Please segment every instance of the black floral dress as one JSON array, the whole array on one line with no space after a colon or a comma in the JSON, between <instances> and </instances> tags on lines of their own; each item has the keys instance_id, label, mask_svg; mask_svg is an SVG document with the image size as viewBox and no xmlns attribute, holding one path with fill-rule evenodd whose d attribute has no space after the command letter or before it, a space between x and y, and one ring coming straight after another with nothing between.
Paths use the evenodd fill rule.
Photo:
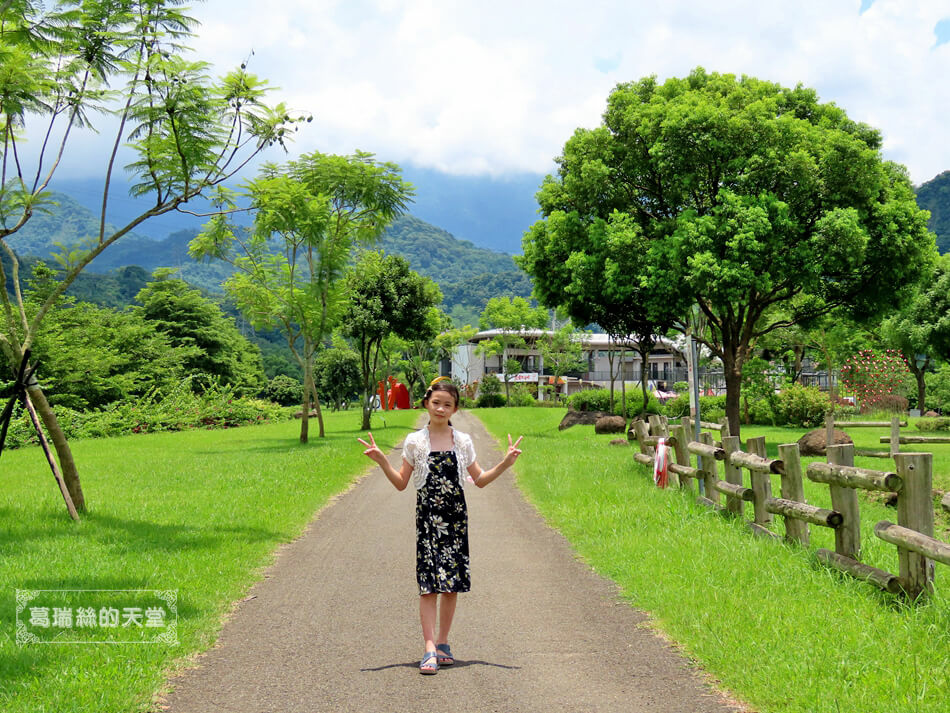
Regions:
<instances>
[{"instance_id":1,"label":"black floral dress","mask_svg":"<svg viewBox=\"0 0 950 713\"><path fill-rule=\"evenodd\" d=\"M470 591L470 564L469 559L467 509L462 486L459 480L456 454L452 451L431 451L428 457L429 473L424 486L417 491L416 523L417 539L417 578L420 594L460 592Z\"/></svg>"}]
</instances>

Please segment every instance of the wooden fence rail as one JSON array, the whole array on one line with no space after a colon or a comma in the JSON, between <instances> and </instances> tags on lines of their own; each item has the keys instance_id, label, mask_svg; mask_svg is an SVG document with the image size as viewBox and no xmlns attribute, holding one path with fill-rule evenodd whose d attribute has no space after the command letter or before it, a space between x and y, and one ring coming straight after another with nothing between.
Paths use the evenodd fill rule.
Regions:
<instances>
[{"instance_id":1,"label":"wooden fence rail","mask_svg":"<svg viewBox=\"0 0 950 713\"><path fill-rule=\"evenodd\" d=\"M835 534L835 551L817 549L815 557L828 565L890 592L902 591L913 599L933 591L934 561L950 565L950 545L933 538L932 453L894 453L895 472L854 467L854 447L850 443L827 448L827 463L810 463L805 471L809 480L829 486L833 509L818 508L805 502L803 475L798 444L780 444L778 460L767 458L764 438L747 440L748 451L741 450L739 438L723 434L721 447L712 444L712 434L701 432L699 441L692 440L688 432L694 423L686 417L670 431L667 420L652 416L649 428L642 420L633 424L640 451L633 456L638 463L653 465L658 438L667 438L676 456L669 469L681 489L693 491L693 481L702 481L704 493L696 501L723 514L743 518L745 502L753 503L753 520L746 523L755 534L778 538L767 526L775 514L784 518L786 540L808 547L810 538L809 524L831 528ZM875 536L898 547L900 570L898 576L860 562L861 531L857 489L897 493L898 523L878 522L874 529ZM774 473L781 477L781 498L771 496L771 477ZM744 483L743 470L749 470L750 488ZM944 507L950 508L950 494L944 498ZM691 455L696 455L696 467L690 464ZM720 495L726 496L725 507L720 503ZM717 464L723 462L722 479Z\"/></svg>"}]
</instances>

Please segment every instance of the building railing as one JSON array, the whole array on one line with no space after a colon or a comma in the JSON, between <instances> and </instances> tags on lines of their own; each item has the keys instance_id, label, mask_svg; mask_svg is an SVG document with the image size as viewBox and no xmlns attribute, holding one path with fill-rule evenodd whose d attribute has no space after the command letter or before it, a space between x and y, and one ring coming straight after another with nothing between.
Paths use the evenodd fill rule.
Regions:
<instances>
[{"instance_id":1,"label":"building railing","mask_svg":"<svg viewBox=\"0 0 950 713\"><path fill-rule=\"evenodd\" d=\"M672 390L675 383L688 381L688 371L686 367L660 368L647 370L647 379L653 386L662 381L667 390ZM727 392L724 373L721 369L715 370L701 369L699 375L699 388L702 395L723 395ZM816 371L801 373L798 382L806 386L815 386L824 392L829 389L829 377L827 372ZM610 372L606 370L594 370L567 373L568 376L590 382L595 382L608 385L610 381ZM623 381L640 383L641 377L641 369L623 369L621 373L615 373L614 378L615 384ZM500 375L503 371L501 367L496 365L487 365L486 372ZM546 377L552 376L546 369L542 375ZM837 385L836 375L832 375L832 383ZM525 371L534 371L532 368Z\"/></svg>"}]
</instances>

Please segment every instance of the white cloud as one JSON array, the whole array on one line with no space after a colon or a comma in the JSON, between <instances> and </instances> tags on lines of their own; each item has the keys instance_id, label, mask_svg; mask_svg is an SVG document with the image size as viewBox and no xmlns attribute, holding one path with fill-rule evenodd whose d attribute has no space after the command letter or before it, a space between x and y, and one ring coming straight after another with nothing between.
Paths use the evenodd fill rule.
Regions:
<instances>
[{"instance_id":1,"label":"white cloud","mask_svg":"<svg viewBox=\"0 0 950 713\"><path fill-rule=\"evenodd\" d=\"M796 3L729 0L713 3L690 0L642 1L486 0L476 3L453 0L211 0L196 5L191 12L203 22L193 43L198 54L224 70L244 60L253 48L252 69L283 89L276 95L315 117L301 132L294 151L320 150L345 153L359 147L398 162L411 162L456 173L546 172L576 126L596 126L613 85L648 75L681 76L699 64L710 70L752 75L790 85L801 83L817 89L823 101L835 101L854 118L877 126L885 137L885 156L907 164L916 183L950 167L950 143L943 141L950 110L950 44L935 46L934 28L940 20L950 18L950 0L876 0L861 14L862 1L800 0Z\"/></svg>"}]
</instances>

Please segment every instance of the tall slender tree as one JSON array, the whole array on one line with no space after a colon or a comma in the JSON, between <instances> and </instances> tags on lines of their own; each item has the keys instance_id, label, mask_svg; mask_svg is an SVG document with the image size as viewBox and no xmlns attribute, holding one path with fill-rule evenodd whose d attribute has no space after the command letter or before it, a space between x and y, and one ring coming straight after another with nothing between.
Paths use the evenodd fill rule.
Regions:
<instances>
[{"instance_id":1,"label":"tall slender tree","mask_svg":"<svg viewBox=\"0 0 950 713\"><path fill-rule=\"evenodd\" d=\"M266 104L267 84L247 72L244 66L215 81L208 77L208 64L188 58L185 46L196 23L181 10L182 0L93 0L47 3L14 0L5 4L0 20L0 245L11 264L12 293L0 289L0 349L10 370L16 370L46 316L62 294L95 257L149 218L180 209L207 189L230 178L267 146L285 143L297 120L283 104ZM57 171L68 151L83 140L80 130L93 128L96 113L108 114L116 119L112 147L96 170L103 179L103 192L98 232L83 249L68 257L58 284L34 313L28 314L23 301L16 236L33 215L50 203ZM108 224L108 195L121 144L130 145L135 155L127 169L134 179L133 195L151 198L151 206L117 230ZM55 446L67 488L79 512L85 507L77 469L67 442L39 383L30 384L28 392ZM43 137L29 162L21 149L25 133ZM0 273L0 285L9 277Z\"/></svg>"},{"instance_id":2,"label":"tall slender tree","mask_svg":"<svg viewBox=\"0 0 950 713\"><path fill-rule=\"evenodd\" d=\"M486 356L498 356L502 364L502 373L506 395L506 400L510 399L510 380L512 375L521 369L521 362L510 355L512 349L521 349L526 348L525 329L542 329L548 321L548 312L544 308L531 306L530 302L522 297L496 297L489 300L480 318L480 327L485 330L492 329L497 330L493 338L481 341L477 349Z\"/></svg>"},{"instance_id":3,"label":"tall slender tree","mask_svg":"<svg viewBox=\"0 0 950 713\"><path fill-rule=\"evenodd\" d=\"M430 318L430 309L441 302L442 296L438 286L431 280L413 272L404 258L372 251L363 254L346 279L346 300L341 331L353 340L361 361L362 387L362 415L361 428L365 430L370 428L377 373L383 341L391 335L407 340L434 340L439 324Z\"/></svg>"},{"instance_id":4,"label":"tall slender tree","mask_svg":"<svg viewBox=\"0 0 950 713\"><path fill-rule=\"evenodd\" d=\"M213 218L203 232L191 242L190 252L193 257L222 259L238 269L224 284L225 289L255 328L280 329L303 372L304 382L300 440L307 443L310 403L316 406L320 437L326 435L313 370L314 355L338 323L342 302L344 272L355 246L374 243L390 222L404 211L412 195L412 186L402 180L396 164L375 161L374 155L360 151L348 157L312 152L282 166L265 166L260 177L248 183L247 191L254 213L254 229L249 233L233 223L227 212ZM222 189L217 196L222 208L235 209L234 195Z\"/></svg>"}]
</instances>

